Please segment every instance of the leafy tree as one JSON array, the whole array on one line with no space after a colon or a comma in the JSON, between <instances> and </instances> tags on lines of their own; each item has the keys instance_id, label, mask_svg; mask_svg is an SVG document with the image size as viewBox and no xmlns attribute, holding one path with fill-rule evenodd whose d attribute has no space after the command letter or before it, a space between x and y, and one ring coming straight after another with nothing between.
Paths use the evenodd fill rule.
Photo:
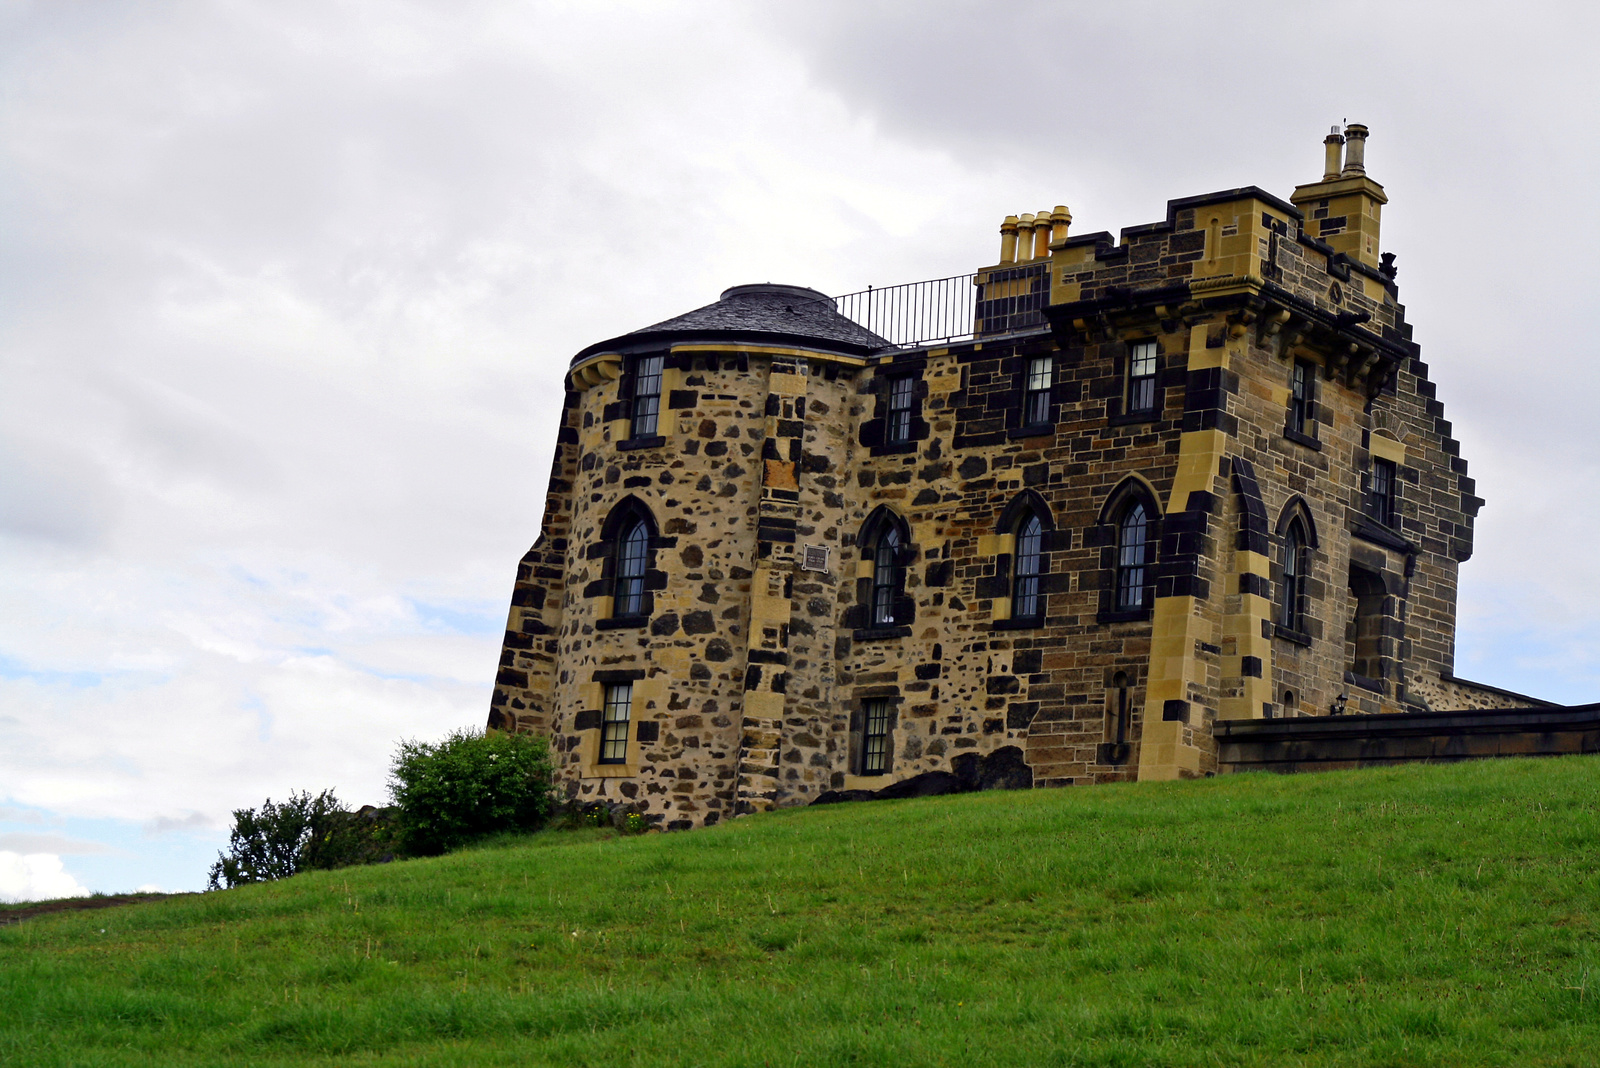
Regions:
<instances>
[{"instance_id":1,"label":"leafy tree","mask_svg":"<svg viewBox=\"0 0 1600 1068\"><path fill-rule=\"evenodd\" d=\"M329 789L313 797L309 792L291 793L287 801L280 806L267 799L259 810L245 808L234 811L229 850L218 857L210 872L208 890L287 877L312 866L308 861L310 843L330 830L334 817L345 812L333 792Z\"/></svg>"},{"instance_id":2,"label":"leafy tree","mask_svg":"<svg viewBox=\"0 0 1600 1068\"><path fill-rule=\"evenodd\" d=\"M392 764L389 788L396 808L400 841L409 854L426 855L441 853L472 839L495 831L539 828L548 817L551 807L552 768L547 741L540 737L496 731L484 733L462 729L435 743L401 741Z\"/></svg>"}]
</instances>

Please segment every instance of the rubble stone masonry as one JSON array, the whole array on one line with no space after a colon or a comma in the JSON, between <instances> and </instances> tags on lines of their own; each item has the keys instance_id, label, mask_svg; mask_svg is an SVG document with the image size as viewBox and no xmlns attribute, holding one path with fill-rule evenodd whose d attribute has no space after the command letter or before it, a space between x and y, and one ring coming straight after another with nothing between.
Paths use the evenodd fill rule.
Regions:
<instances>
[{"instance_id":1,"label":"rubble stone masonry","mask_svg":"<svg viewBox=\"0 0 1600 1068\"><path fill-rule=\"evenodd\" d=\"M1527 705L1529 700L1452 677L1457 567L1470 556L1479 500L1400 305L1392 259L1377 252L1381 186L1348 167L1281 200L1253 186L1169 203L1165 221L1109 234L1068 235L1066 209L1005 223L1002 262L977 272L978 330L957 344L894 345L838 314L823 294L788 286L738 286L710 307L589 348L573 360L540 538L519 565L489 725L549 735L569 797L631 804L668 829L710 824L732 814L870 793L1191 777L1219 771L1215 721ZM607 691L628 697L625 724L606 726ZM637 523L645 559L630 563L623 542ZM628 582L637 583L639 611L623 611Z\"/></svg>"}]
</instances>

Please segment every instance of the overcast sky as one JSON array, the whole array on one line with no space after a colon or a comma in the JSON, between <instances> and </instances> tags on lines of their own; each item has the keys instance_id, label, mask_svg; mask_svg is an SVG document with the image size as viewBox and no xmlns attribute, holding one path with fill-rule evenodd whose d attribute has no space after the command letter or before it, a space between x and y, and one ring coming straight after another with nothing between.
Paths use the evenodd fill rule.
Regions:
<instances>
[{"instance_id":1,"label":"overcast sky","mask_svg":"<svg viewBox=\"0 0 1600 1068\"><path fill-rule=\"evenodd\" d=\"M967 272L995 260L1002 216L1068 203L1077 233L1161 220L1166 200L1254 183L1282 196L1321 175L1323 134L1341 120L1369 124L1368 172L1388 189L1382 247L1397 254L1401 297L1486 504L1463 579L1457 674L1565 702L1600 700L1600 565L1589 544L1600 506L1600 459L1592 412L1600 387L1594 316L1600 285L1600 84L1595 7L1573 3L690 3L25 2L0 3L0 897L200 886L236 807L331 786L349 803L380 802L394 742L484 722L516 562L536 535L564 366L580 347L710 302L727 285L772 280L839 292Z\"/></svg>"}]
</instances>

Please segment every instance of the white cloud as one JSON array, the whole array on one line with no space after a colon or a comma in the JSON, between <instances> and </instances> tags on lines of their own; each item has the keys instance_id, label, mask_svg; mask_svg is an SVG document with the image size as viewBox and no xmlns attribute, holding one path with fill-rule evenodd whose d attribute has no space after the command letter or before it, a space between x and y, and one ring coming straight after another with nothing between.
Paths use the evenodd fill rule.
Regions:
<instances>
[{"instance_id":1,"label":"white cloud","mask_svg":"<svg viewBox=\"0 0 1600 1068\"><path fill-rule=\"evenodd\" d=\"M23 854L0 850L0 901L11 903L88 896L90 892L65 870L59 856L45 853Z\"/></svg>"}]
</instances>

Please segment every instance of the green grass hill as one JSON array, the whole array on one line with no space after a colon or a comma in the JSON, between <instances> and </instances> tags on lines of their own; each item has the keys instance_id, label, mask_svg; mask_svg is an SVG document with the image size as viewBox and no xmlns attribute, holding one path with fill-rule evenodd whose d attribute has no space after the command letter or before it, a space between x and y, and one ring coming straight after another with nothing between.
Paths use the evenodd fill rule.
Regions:
<instances>
[{"instance_id":1,"label":"green grass hill","mask_svg":"<svg viewBox=\"0 0 1600 1068\"><path fill-rule=\"evenodd\" d=\"M972 795L782 811L691 833L622 838L591 830L510 839L436 859L311 874L271 884L111 909L38 917L0 930L0 1065L422 1064L427 1065L1593 1065L1600 1057L1600 757L1400 767L1293 777L1242 775L1192 782Z\"/></svg>"}]
</instances>

